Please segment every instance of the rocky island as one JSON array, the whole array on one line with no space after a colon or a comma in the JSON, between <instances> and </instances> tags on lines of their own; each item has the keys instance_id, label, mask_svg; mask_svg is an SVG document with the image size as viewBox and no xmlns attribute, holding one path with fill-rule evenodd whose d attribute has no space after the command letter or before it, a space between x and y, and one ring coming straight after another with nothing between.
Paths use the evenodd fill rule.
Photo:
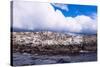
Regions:
<instances>
[{"instance_id":1,"label":"rocky island","mask_svg":"<svg viewBox=\"0 0 100 67\"><path fill-rule=\"evenodd\" d=\"M81 52L96 52L97 50L97 35L73 35L64 33L52 32L48 31L45 31L41 32L14 32L10 33L12 34L11 41L13 54L14 52L27 53L35 54L44 55L56 55L71 54L77 54Z\"/></svg>"}]
</instances>

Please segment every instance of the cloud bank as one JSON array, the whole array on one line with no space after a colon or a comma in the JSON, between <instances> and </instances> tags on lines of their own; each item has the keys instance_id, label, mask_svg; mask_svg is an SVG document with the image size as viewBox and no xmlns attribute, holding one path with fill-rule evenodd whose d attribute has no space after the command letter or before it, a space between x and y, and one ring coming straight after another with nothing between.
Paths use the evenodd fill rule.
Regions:
<instances>
[{"instance_id":1,"label":"cloud bank","mask_svg":"<svg viewBox=\"0 0 100 67\"><path fill-rule=\"evenodd\" d=\"M91 15L93 18L90 17L85 15L78 15L75 17L65 17L60 10L56 10L56 12L53 7L50 3L41 3L27 2L29 1L25 2L26 1L22 2L14 2L13 5L13 23L12 27L15 28L30 30L34 30L33 31L37 29L40 30L46 30L61 31L71 32L78 33L96 33L97 29L97 18L95 13L95 15ZM68 11L68 7L66 6L65 8L65 5L59 5L53 4L57 6L55 7L58 7L64 10Z\"/></svg>"}]
</instances>

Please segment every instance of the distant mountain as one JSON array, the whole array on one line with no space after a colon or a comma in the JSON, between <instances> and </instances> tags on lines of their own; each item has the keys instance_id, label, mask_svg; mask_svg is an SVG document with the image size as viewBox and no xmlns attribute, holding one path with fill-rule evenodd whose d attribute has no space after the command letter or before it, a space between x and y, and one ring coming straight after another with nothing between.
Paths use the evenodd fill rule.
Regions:
<instances>
[{"instance_id":1,"label":"distant mountain","mask_svg":"<svg viewBox=\"0 0 100 67\"><path fill-rule=\"evenodd\" d=\"M63 33L71 35L97 35L97 33L91 32L88 33L86 32L77 33L73 32L64 31L60 31L56 30L58 31L52 30L42 30L38 29L32 30L23 29L17 28L12 28L11 26L11 32L41 32L45 31L43 32L47 31L56 32Z\"/></svg>"},{"instance_id":2,"label":"distant mountain","mask_svg":"<svg viewBox=\"0 0 100 67\"><path fill-rule=\"evenodd\" d=\"M58 32L62 33L63 32L64 34L65 31L52 30L48 29L50 30L44 29L45 30L39 29L30 30L26 29L14 28L11 27L11 32L42 32L49 31L54 32Z\"/></svg>"},{"instance_id":3,"label":"distant mountain","mask_svg":"<svg viewBox=\"0 0 100 67\"><path fill-rule=\"evenodd\" d=\"M17 28L11 28L11 32L32 32L34 30L29 30Z\"/></svg>"}]
</instances>

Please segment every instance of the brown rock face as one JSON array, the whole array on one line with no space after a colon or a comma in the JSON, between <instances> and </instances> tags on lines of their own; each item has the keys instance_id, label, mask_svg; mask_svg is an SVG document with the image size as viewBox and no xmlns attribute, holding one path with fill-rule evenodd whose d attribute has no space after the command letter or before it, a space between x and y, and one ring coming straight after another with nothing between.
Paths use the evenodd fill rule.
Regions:
<instances>
[{"instance_id":1,"label":"brown rock face","mask_svg":"<svg viewBox=\"0 0 100 67\"><path fill-rule=\"evenodd\" d=\"M54 54L65 53L63 54L67 53L71 53L80 52L81 50L86 51L96 51L97 49L97 36L95 35L72 35L61 33L46 31L48 32L11 32L12 36L11 40L13 48L12 47L13 51L14 52L18 52L16 51L21 52L35 53L38 52L36 53L49 54L47 53L51 54L49 53L53 54L52 53Z\"/></svg>"}]
</instances>

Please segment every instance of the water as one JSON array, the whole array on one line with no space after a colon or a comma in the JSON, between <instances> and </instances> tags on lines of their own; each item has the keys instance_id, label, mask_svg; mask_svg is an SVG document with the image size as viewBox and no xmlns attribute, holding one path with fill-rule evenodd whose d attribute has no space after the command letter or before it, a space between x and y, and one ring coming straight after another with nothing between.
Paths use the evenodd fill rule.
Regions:
<instances>
[{"instance_id":1,"label":"water","mask_svg":"<svg viewBox=\"0 0 100 67\"><path fill-rule=\"evenodd\" d=\"M36 54L34 55L26 53L13 53L13 65L16 66L29 65L36 65L49 64L63 63L69 63L78 62L91 61L96 61L97 59L97 53L93 52L91 53L81 53L77 55L69 55L71 56L67 55L57 55L55 56L41 55Z\"/></svg>"}]
</instances>

